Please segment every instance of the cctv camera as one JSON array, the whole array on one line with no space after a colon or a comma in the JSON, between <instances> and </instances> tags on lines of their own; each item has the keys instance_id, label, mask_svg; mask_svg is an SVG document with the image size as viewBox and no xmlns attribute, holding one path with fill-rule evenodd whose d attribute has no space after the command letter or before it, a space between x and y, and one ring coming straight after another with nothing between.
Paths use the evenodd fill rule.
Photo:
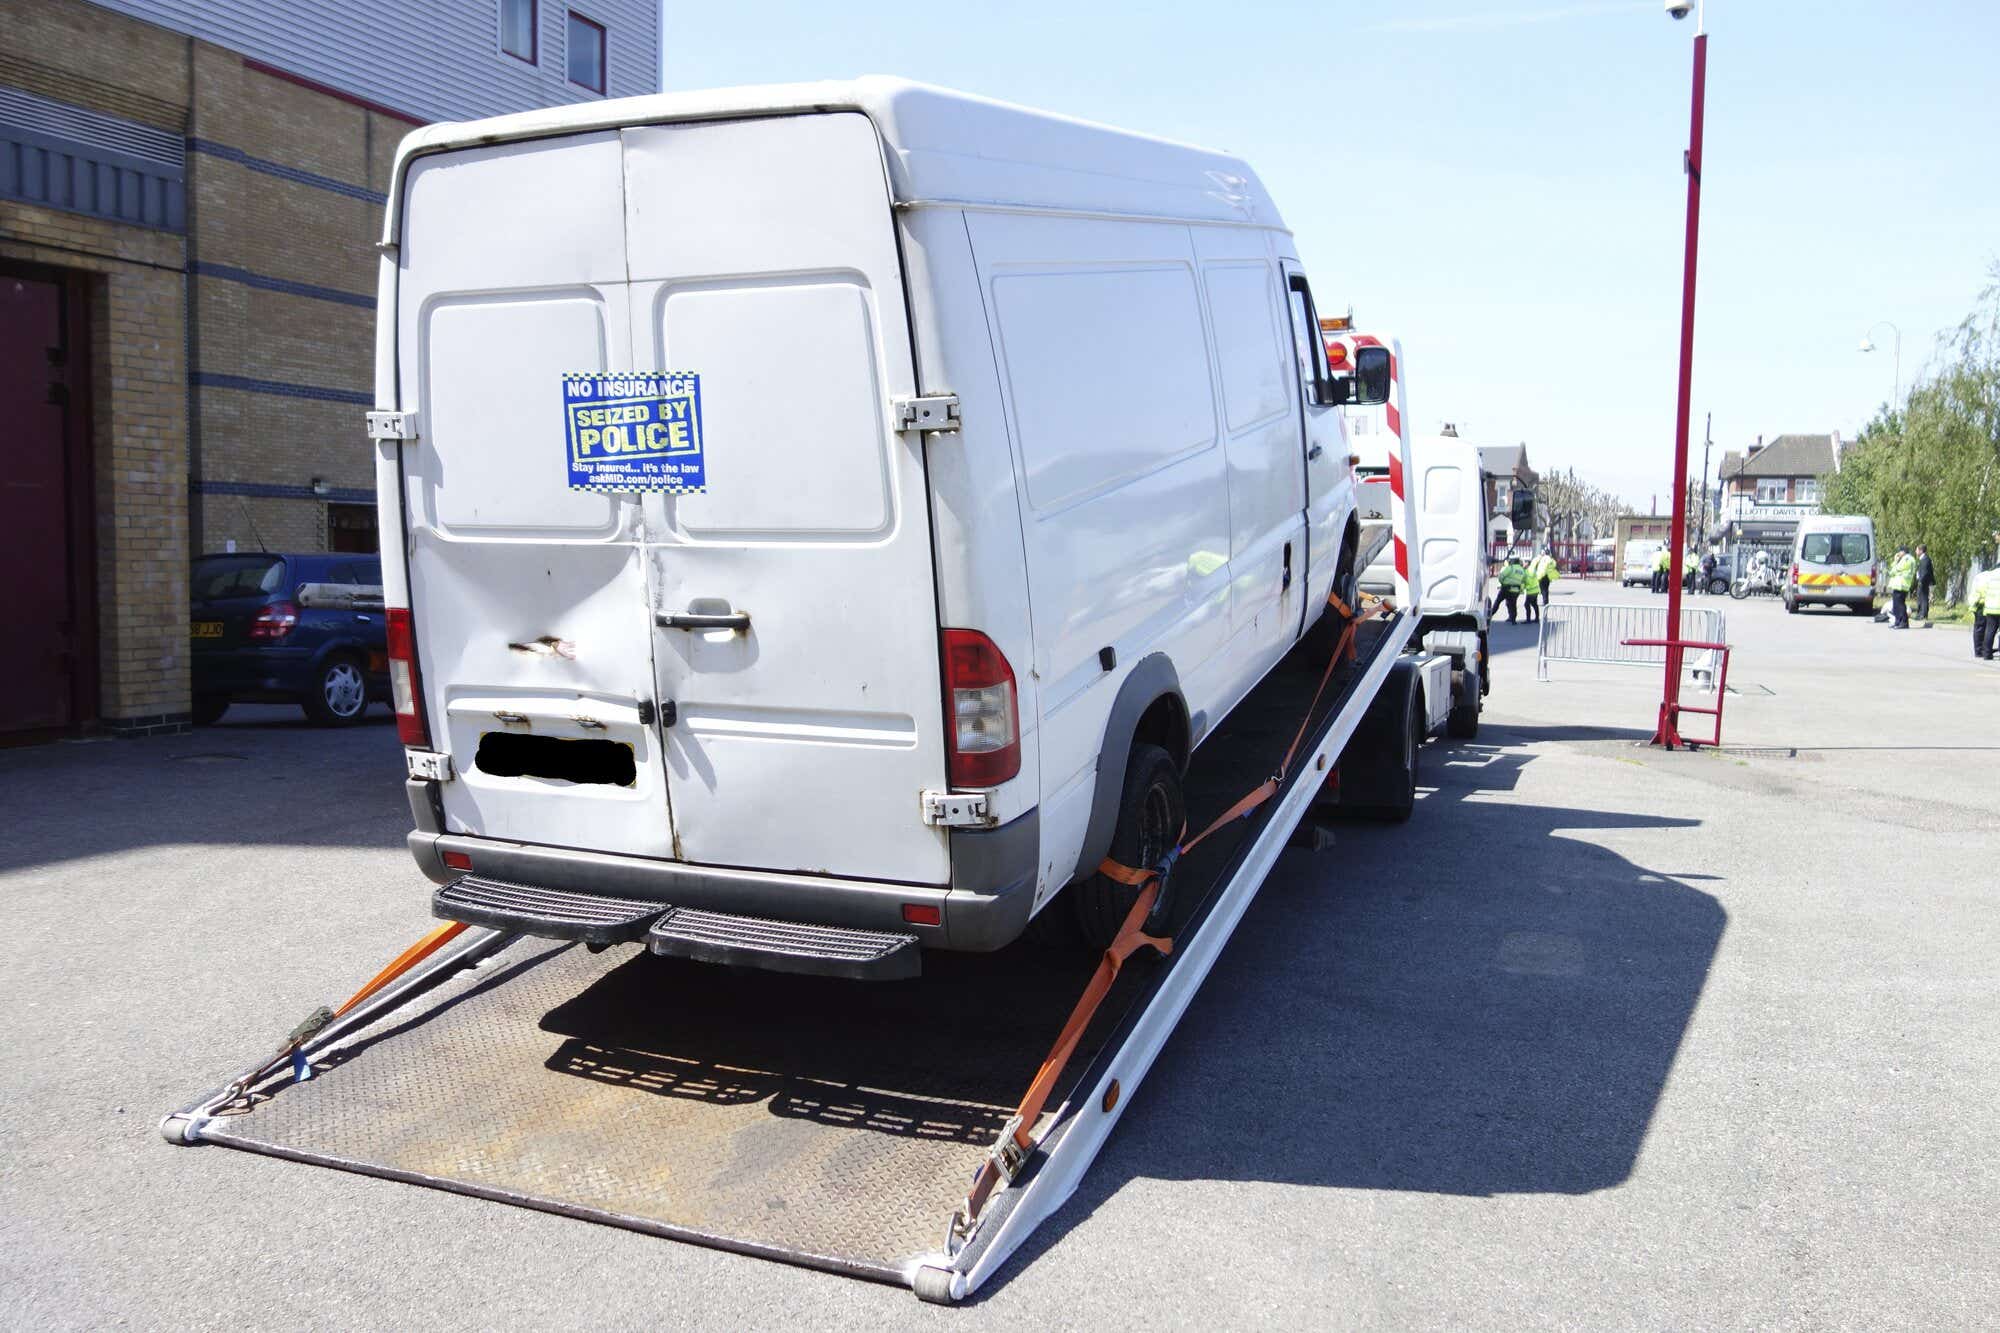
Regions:
<instances>
[{"instance_id":1,"label":"cctv camera","mask_svg":"<svg viewBox=\"0 0 2000 1333\"><path fill-rule=\"evenodd\" d=\"M1680 20L1686 18L1693 8L1692 0L1665 0L1665 12L1675 20Z\"/></svg>"}]
</instances>

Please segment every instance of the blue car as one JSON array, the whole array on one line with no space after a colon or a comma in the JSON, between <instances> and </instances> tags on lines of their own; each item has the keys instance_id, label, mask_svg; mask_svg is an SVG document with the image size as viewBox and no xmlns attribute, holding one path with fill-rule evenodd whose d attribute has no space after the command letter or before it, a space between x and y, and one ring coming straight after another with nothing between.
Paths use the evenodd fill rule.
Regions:
<instances>
[{"instance_id":1,"label":"blue car","mask_svg":"<svg viewBox=\"0 0 2000 1333\"><path fill-rule=\"evenodd\" d=\"M362 719L370 701L389 699L385 618L380 602L381 564L375 555L273 553L206 554L194 562L191 580L191 632L194 722L212 726L234 702L297 703L314 722L342 726Z\"/></svg>"}]
</instances>

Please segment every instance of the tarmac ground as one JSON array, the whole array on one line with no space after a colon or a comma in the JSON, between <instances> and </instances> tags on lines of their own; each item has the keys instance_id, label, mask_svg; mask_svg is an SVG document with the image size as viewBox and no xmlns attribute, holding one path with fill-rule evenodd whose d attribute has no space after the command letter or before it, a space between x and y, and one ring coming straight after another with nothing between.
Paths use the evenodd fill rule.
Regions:
<instances>
[{"instance_id":1,"label":"tarmac ground","mask_svg":"<svg viewBox=\"0 0 2000 1333\"><path fill-rule=\"evenodd\" d=\"M1427 745L1417 814L1403 827L1343 826L1331 851L1285 853L1076 1196L967 1308L936 1310L897 1290L440 1192L210 1147L170 1148L158 1119L264 1052L313 1006L344 995L428 925L428 886L407 857L400 754L385 712L345 731L311 729L292 710L244 708L193 736L0 750L0 1102L0 1282L16 1327L219 1327L278 1318L301 1327L1094 1325L1419 1327L1618 1326L2000 1326L2000 899L2000 665L1975 662L1962 628L1900 631L1839 611L1786 614L1774 600L1690 599L1723 610L1733 648L1721 749L1670 753L1647 747L1661 686L1658 668L1557 663L1537 682L1534 630L1502 623L1493 632L1494 688L1478 739ZM1649 593L1566 579L1558 606L1659 604Z\"/></svg>"}]
</instances>

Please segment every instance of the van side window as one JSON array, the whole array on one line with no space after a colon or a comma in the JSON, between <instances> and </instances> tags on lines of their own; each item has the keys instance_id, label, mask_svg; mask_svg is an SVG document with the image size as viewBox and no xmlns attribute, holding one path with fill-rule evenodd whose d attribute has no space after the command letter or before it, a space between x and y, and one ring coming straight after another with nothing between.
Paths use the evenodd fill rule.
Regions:
<instances>
[{"instance_id":1,"label":"van side window","mask_svg":"<svg viewBox=\"0 0 2000 1333\"><path fill-rule=\"evenodd\" d=\"M1322 389L1330 377L1324 345L1320 338L1318 320L1306 279L1296 274L1288 277L1289 297L1295 347L1304 400L1309 404L1320 405L1325 402Z\"/></svg>"}]
</instances>

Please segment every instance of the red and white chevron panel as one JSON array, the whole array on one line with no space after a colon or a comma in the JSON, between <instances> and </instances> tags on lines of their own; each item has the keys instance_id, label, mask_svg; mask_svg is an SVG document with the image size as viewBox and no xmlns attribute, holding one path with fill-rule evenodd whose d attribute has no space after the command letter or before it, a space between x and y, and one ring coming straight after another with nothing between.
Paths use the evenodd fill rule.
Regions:
<instances>
[{"instance_id":1,"label":"red and white chevron panel","mask_svg":"<svg viewBox=\"0 0 2000 1333\"><path fill-rule=\"evenodd\" d=\"M1388 429L1396 438L1396 445L1389 452L1389 474L1391 493L1391 516L1396 598L1399 605L1412 605L1411 589L1415 582L1409 538L1411 534L1406 498L1406 475L1410 465L1403 355L1399 340L1391 334L1356 333L1335 335L1328 340L1343 343L1349 350L1348 363L1354 365L1353 350L1362 347L1382 347L1390 352L1390 385L1385 417Z\"/></svg>"}]
</instances>

